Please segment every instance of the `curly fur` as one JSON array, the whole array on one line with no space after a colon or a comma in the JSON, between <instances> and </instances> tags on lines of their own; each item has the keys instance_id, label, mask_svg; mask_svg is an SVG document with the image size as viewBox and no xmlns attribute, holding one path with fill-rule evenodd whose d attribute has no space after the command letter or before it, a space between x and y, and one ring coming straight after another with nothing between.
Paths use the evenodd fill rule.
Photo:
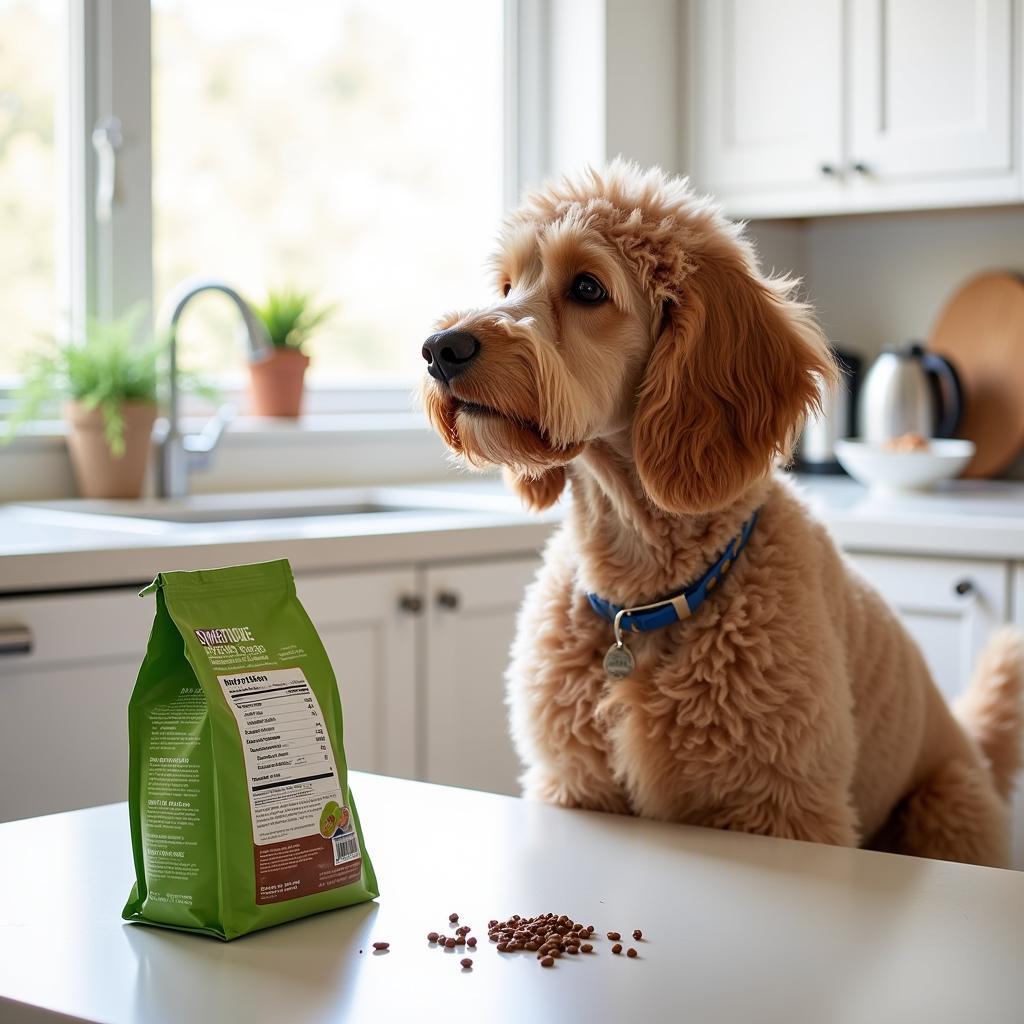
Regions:
<instances>
[{"instance_id":1,"label":"curly fur","mask_svg":"<svg viewBox=\"0 0 1024 1024\"><path fill-rule=\"evenodd\" d=\"M508 703L527 796L562 804L835 844L860 845L999 866L1008 860L1007 798L1020 760L1022 653L1017 637L1002 635L982 662L957 722L931 681L921 653L882 598L848 564L790 486L771 474L836 370L810 309L793 298L795 282L764 277L741 230L679 180L619 162L548 187L529 198L507 224L495 265L501 298L488 308L452 313L439 326L474 332L482 347L471 369L450 384L426 380L422 393L428 415L452 451L473 465L499 465L529 507L548 508L572 480L570 514L546 549L544 565L524 600L508 678ZM589 590L626 606L649 602L699 576L758 506L760 521L744 554L698 614L673 626L629 638L637 669L627 680L609 681L601 668L611 629L586 603ZM599 278L608 300L590 308L570 301L570 282L583 271Z\"/></svg>"}]
</instances>

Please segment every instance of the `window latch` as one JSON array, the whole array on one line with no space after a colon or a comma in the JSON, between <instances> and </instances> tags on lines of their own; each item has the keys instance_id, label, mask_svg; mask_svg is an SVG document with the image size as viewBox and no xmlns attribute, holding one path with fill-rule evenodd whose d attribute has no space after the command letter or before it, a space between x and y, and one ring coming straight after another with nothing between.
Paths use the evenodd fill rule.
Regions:
<instances>
[{"instance_id":1,"label":"window latch","mask_svg":"<svg viewBox=\"0 0 1024 1024\"><path fill-rule=\"evenodd\" d=\"M118 117L107 115L97 121L92 134L92 143L97 155L96 195L95 200L95 219L98 224L108 224L111 220L116 187L116 155L123 145L122 125Z\"/></svg>"}]
</instances>

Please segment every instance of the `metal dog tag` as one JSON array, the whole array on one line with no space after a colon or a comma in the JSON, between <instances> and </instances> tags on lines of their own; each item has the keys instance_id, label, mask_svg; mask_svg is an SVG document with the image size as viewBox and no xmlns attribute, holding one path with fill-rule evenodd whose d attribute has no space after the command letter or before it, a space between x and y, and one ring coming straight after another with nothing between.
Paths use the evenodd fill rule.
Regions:
<instances>
[{"instance_id":1,"label":"metal dog tag","mask_svg":"<svg viewBox=\"0 0 1024 1024\"><path fill-rule=\"evenodd\" d=\"M606 654L603 662L605 671L609 678L622 679L631 675L635 667L635 661L633 655L621 641L611 647Z\"/></svg>"}]
</instances>

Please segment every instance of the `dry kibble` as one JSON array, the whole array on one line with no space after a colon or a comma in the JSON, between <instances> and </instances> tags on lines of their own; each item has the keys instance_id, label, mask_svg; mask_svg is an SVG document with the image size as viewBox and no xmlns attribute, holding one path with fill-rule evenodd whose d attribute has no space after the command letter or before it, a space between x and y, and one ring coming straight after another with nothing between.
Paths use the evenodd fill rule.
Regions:
<instances>
[{"instance_id":1,"label":"dry kibble","mask_svg":"<svg viewBox=\"0 0 1024 1024\"><path fill-rule=\"evenodd\" d=\"M554 966L554 959L550 956L546 956L540 960L541 966L544 967L549 968Z\"/></svg>"},{"instance_id":2,"label":"dry kibble","mask_svg":"<svg viewBox=\"0 0 1024 1024\"><path fill-rule=\"evenodd\" d=\"M525 947L524 947L527 951L531 951L535 952L538 948L538 944L534 940L530 940L525 943Z\"/></svg>"},{"instance_id":3,"label":"dry kibble","mask_svg":"<svg viewBox=\"0 0 1024 1024\"><path fill-rule=\"evenodd\" d=\"M465 936L460 934L456 938L455 942L457 946L465 946L466 942Z\"/></svg>"},{"instance_id":4,"label":"dry kibble","mask_svg":"<svg viewBox=\"0 0 1024 1024\"><path fill-rule=\"evenodd\" d=\"M449 916L449 921L453 923L458 922L460 916L456 913L451 913Z\"/></svg>"},{"instance_id":5,"label":"dry kibble","mask_svg":"<svg viewBox=\"0 0 1024 1024\"><path fill-rule=\"evenodd\" d=\"M445 947L450 949L455 948L456 944L456 939L453 937L448 937L445 941Z\"/></svg>"},{"instance_id":6,"label":"dry kibble","mask_svg":"<svg viewBox=\"0 0 1024 1024\"><path fill-rule=\"evenodd\" d=\"M503 953L508 951L508 943L504 941L498 942L497 949L498 951Z\"/></svg>"},{"instance_id":7,"label":"dry kibble","mask_svg":"<svg viewBox=\"0 0 1024 1024\"><path fill-rule=\"evenodd\" d=\"M571 955L575 955L579 953L580 946L573 944L566 947L566 952Z\"/></svg>"},{"instance_id":8,"label":"dry kibble","mask_svg":"<svg viewBox=\"0 0 1024 1024\"><path fill-rule=\"evenodd\" d=\"M378 951L385 951L389 949L389 943L382 941L378 941L373 943L373 948Z\"/></svg>"},{"instance_id":9,"label":"dry kibble","mask_svg":"<svg viewBox=\"0 0 1024 1024\"><path fill-rule=\"evenodd\" d=\"M616 943L616 944L612 946L611 952L616 955L622 953L622 946L620 943Z\"/></svg>"},{"instance_id":10,"label":"dry kibble","mask_svg":"<svg viewBox=\"0 0 1024 1024\"><path fill-rule=\"evenodd\" d=\"M469 937L467 940L467 945L470 947L474 947L477 945L477 941L476 937Z\"/></svg>"},{"instance_id":11,"label":"dry kibble","mask_svg":"<svg viewBox=\"0 0 1024 1024\"><path fill-rule=\"evenodd\" d=\"M626 952L627 957L632 958L636 958L638 954L637 953L636 949L631 947Z\"/></svg>"},{"instance_id":12,"label":"dry kibble","mask_svg":"<svg viewBox=\"0 0 1024 1024\"><path fill-rule=\"evenodd\" d=\"M428 933L427 937L429 942L436 943L438 940L439 936L437 932L432 931Z\"/></svg>"},{"instance_id":13,"label":"dry kibble","mask_svg":"<svg viewBox=\"0 0 1024 1024\"><path fill-rule=\"evenodd\" d=\"M488 930L492 930L498 925L498 921L495 919L491 919L488 923Z\"/></svg>"},{"instance_id":14,"label":"dry kibble","mask_svg":"<svg viewBox=\"0 0 1024 1024\"><path fill-rule=\"evenodd\" d=\"M467 957L468 958L463 958L460 962L462 967L467 969L472 968L473 964L473 960Z\"/></svg>"},{"instance_id":15,"label":"dry kibble","mask_svg":"<svg viewBox=\"0 0 1024 1024\"><path fill-rule=\"evenodd\" d=\"M584 943L580 948L581 952L586 953L591 953L593 950L593 945L589 943Z\"/></svg>"},{"instance_id":16,"label":"dry kibble","mask_svg":"<svg viewBox=\"0 0 1024 1024\"><path fill-rule=\"evenodd\" d=\"M641 929L636 929L632 932L632 936L635 940L640 941L643 937Z\"/></svg>"},{"instance_id":17,"label":"dry kibble","mask_svg":"<svg viewBox=\"0 0 1024 1024\"><path fill-rule=\"evenodd\" d=\"M607 932L607 938L612 941L618 941L621 937L620 933L611 931Z\"/></svg>"}]
</instances>

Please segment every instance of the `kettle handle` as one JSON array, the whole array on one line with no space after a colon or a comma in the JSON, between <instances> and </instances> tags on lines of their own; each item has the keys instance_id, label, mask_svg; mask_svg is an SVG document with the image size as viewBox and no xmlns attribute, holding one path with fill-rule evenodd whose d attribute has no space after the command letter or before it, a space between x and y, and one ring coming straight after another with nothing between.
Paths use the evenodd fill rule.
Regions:
<instances>
[{"instance_id":1,"label":"kettle handle","mask_svg":"<svg viewBox=\"0 0 1024 1024\"><path fill-rule=\"evenodd\" d=\"M922 351L921 360L924 371L936 375L940 399L941 419L937 426L936 436L940 438L952 438L960 424L962 412L963 393L958 374L949 360L934 352Z\"/></svg>"}]
</instances>

